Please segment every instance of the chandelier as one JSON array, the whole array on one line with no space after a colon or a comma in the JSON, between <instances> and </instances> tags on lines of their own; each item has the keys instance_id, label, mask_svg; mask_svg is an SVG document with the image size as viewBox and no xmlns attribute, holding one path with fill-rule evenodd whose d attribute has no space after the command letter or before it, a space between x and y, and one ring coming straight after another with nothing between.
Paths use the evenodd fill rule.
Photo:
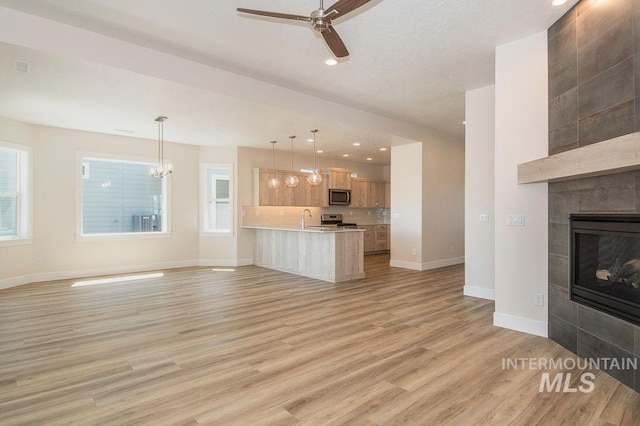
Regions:
<instances>
[{"instance_id":1,"label":"chandelier","mask_svg":"<svg viewBox=\"0 0 640 426\"><path fill-rule=\"evenodd\" d=\"M163 126L164 121L167 120L167 116L158 116L155 120L158 124L158 164L154 167L150 168L149 172L151 177L158 178L162 178L172 173L173 171L173 165L170 163L164 164L164 155Z\"/></svg>"}]
</instances>

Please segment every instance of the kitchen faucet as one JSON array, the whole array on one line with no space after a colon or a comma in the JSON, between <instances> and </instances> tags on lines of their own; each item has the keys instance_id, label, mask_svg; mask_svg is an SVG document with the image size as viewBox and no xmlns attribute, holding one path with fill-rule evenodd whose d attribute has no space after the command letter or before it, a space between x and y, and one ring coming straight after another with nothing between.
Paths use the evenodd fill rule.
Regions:
<instances>
[{"instance_id":1,"label":"kitchen faucet","mask_svg":"<svg viewBox=\"0 0 640 426\"><path fill-rule=\"evenodd\" d=\"M305 218L305 212L307 212L309 213L309 217L312 218L312 213L309 209L305 209L302 211L301 222L301 229L306 229Z\"/></svg>"}]
</instances>

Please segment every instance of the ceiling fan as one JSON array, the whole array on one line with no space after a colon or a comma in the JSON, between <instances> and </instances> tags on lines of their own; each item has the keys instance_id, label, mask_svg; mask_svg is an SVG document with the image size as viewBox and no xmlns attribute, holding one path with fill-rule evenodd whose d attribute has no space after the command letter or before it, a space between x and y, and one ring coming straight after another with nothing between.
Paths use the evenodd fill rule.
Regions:
<instances>
[{"instance_id":1,"label":"ceiling fan","mask_svg":"<svg viewBox=\"0 0 640 426\"><path fill-rule=\"evenodd\" d=\"M340 0L330 7L324 10L323 0L320 0L320 5L319 9L312 11L309 17L304 16L264 11L240 8L236 8L238 12L256 15L292 20L308 22L314 30L320 32L325 41L330 49L337 58L347 57L349 53L346 47L332 25L332 20L347 14L371 1L369 0Z\"/></svg>"}]
</instances>

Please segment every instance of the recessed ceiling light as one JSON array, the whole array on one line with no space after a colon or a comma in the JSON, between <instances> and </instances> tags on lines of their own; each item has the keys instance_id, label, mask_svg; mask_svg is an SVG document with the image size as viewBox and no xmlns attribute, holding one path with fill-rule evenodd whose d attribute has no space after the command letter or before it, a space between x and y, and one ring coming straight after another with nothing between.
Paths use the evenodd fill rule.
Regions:
<instances>
[{"instance_id":1,"label":"recessed ceiling light","mask_svg":"<svg viewBox=\"0 0 640 426\"><path fill-rule=\"evenodd\" d=\"M321 154L322 152L323 154L323 150L317 150L317 153Z\"/></svg>"},{"instance_id":2,"label":"recessed ceiling light","mask_svg":"<svg viewBox=\"0 0 640 426\"><path fill-rule=\"evenodd\" d=\"M332 58L325 61L325 64L329 66L333 66L337 64L339 62L335 59Z\"/></svg>"},{"instance_id":3,"label":"recessed ceiling light","mask_svg":"<svg viewBox=\"0 0 640 426\"><path fill-rule=\"evenodd\" d=\"M371 161L374 159L371 157L366 158L367 161Z\"/></svg>"},{"instance_id":4,"label":"recessed ceiling light","mask_svg":"<svg viewBox=\"0 0 640 426\"><path fill-rule=\"evenodd\" d=\"M343 154L343 157L349 157L349 154Z\"/></svg>"},{"instance_id":5,"label":"recessed ceiling light","mask_svg":"<svg viewBox=\"0 0 640 426\"><path fill-rule=\"evenodd\" d=\"M465 125L466 125L466 121L463 121L462 124Z\"/></svg>"},{"instance_id":6,"label":"recessed ceiling light","mask_svg":"<svg viewBox=\"0 0 640 426\"><path fill-rule=\"evenodd\" d=\"M381 148L380 147L380 151L387 151L387 148L385 147Z\"/></svg>"},{"instance_id":7,"label":"recessed ceiling light","mask_svg":"<svg viewBox=\"0 0 640 426\"><path fill-rule=\"evenodd\" d=\"M553 6L560 6L565 4L567 0L553 0L552 3Z\"/></svg>"},{"instance_id":8,"label":"recessed ceiling light","mask_svg":"<svg viewBox=\"0 0 640 426\"><path fill-rule=\"evenodd\" d=\"M310 138L311 139L307 139L307 142L313 142L314 140Z\"/></svg>"},{"instance_id":9,"label":"recessed ceiling light","mask_svg":"<svg viewBox=\"0 0 640 426\"><path fill-rule=\"evenodd\" d=\"M362 144L355 142L357 143L353 143L353 146L359 146Z\"/></svg>"}]
</instances>

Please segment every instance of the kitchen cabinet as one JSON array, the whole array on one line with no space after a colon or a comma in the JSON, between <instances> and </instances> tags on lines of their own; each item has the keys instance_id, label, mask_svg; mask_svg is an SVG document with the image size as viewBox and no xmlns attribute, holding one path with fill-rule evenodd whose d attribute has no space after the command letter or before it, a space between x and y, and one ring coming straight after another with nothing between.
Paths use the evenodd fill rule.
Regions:
<instances>
[{"instance_id":1,"label":"kitchen cabinet","mask_svg":"<svg viewBox=\"0 0 640 426\"><path fill-rule=\"evenodd\" d=\"M352 188L351 189L351 207L368 207L369 199L370 186L368 181L364 179L358 178L352 178L351 181Z\"/></svg>"},{"instance_id":2,"label":"kitchen cabinet","mask_svg":"<svg viewBox=\"0 0 640 426\"><path fill-rule=\"evenodd\" d=\"M385 182L384 185L384 189L385 195L383 207L386 208L390 208L391 206L391 186L390 182Z\"/></svg>"},{"instance_id":3,"label":"kitchen cabinet","mask_svg":"<svg viewBox=\"0 0 640 426\"><path fill-rule=\"evenodd\" d=\"M386 251L390 250L390 225L386 224L379 224L375 225L362 225L357 227L365 230L364 237L364 252L368 253Z\"/></svg>"},{"instance_id":4,"label":"kitchen cabinet","mask_svg":"<svg viewBox=\"0 0 640 426\"><path fill-rule=\"evenodd\" d=\"M351 200L352 198L351 207L366 208L381 208L387 205L386 199L387 183L360 178L352 178L351 181L352 187Z\"/></svg>"},{"instance_id":5,"label":"kitchen cabinet","mask_svg":"<svg viewBox=\"0 0 640 426\"><path fill-rule=\"evenodd\" d=\"M352 185L351 170L346 169L334 168L328 168L327 171L329 175L329 189L352 189Z\"/></svg>"},{"instance_id":6,"label":"kitchen cabinet","mask_svg":"<svg viewBox=\"0 0 640 426\"><path fill-rule=\"evenodd\" d=\"M312 207L328 207L328 176L323 174L323 182L319 185L310 185L307 181L307 174L295 173L299 180L299 185L293 189L286 186L285 181L290 172L279 170L275 171L276 177L280 179L282 185L278 188L268 188L268 182L273 173L271 169L256 169L253 170L253 179L254 183L253 192L253 204L260 206L289 206Z\"/></svg>"},{"instance_id":7,"label":"kitchen cabinet","mask_svg":"<svg viewBox=\"0 0 640 426\"><path fill-rule=\"evenodd\" d=\"M328 188L329 176L322 174L323 180L319 185L312 185L307 182L307 177L301 178L300 177L301 185L303 187L304 205L308 207L329 207L328 192Z\"/></svg>"}]
</instances>

